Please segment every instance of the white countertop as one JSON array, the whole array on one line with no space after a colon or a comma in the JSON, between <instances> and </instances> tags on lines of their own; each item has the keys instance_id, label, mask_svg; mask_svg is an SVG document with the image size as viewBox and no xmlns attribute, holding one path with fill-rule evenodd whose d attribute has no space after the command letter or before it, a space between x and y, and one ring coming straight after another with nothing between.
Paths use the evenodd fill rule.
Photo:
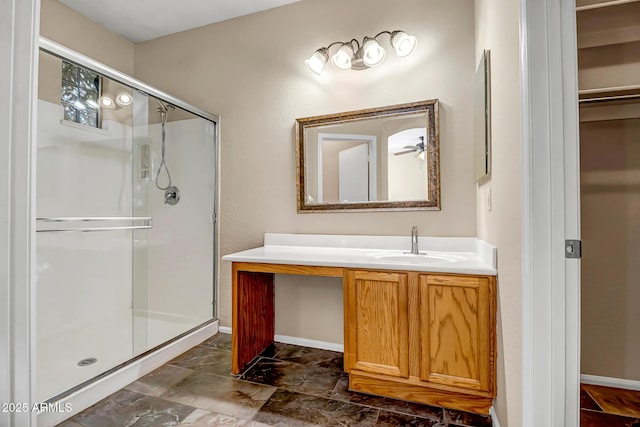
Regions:
<instances>
[{"instance_id":1,"label":"white countertop","mask_svg":"<svg viewBox=\"0 0 640 427\"><path fill-rule=\"evenodd\" d=\"M225 261L296 265L416 271L465 274L496 275L497 256L495 247L477 238L419 237L419 251L427 255L411 255L407 254L411 247L411 240L409 236L377 236L282 234L266 233L264 241L264 246L226 255L221 258Z\"/></svg>"}]
</instances>

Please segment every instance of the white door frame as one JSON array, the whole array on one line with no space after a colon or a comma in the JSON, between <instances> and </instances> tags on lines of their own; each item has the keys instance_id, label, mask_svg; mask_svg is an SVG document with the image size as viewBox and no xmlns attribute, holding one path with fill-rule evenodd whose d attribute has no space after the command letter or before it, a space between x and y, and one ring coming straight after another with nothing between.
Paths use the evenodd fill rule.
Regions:
<instances>
[{"instance_id":1,"label":"white door frame","mask_svg":"<svg viewBox=\"0 0 640 427\"><path fill-rule=\"evenodd\" d=\"M35 378L34 326L31 315L34 301L33 258L35 227L32 185L35 168L35 105L37 81L38 43L40 0L1 0L0 6L0 100L0 183L2 187L0 198L0 403L26 404L27 412L17 412L15 406L11 412L0 412L0 425L12 427L35 426L36 413L31 411L33 402Z\"/></svg>"},{"instance_id":2,"label":"white door frame","mask_svg":"<svg viewBox=\"0 0 640 427\"><path fill-rule=\"evenodd\" d=\"M361 202L370 200L369 157L369 147L365 144L360 144L338 151L338 202ZM366 183L360 178L365 177Z\"/></svg>"},{"instance_id":3,"label":"white door frame","mask_svg":"<svg viewBox=\"0 0 640 427\"><path fill-rule=\"evenodd\" d=\"M327 140L332 141L362 141L368 144L369 156L369 200L377 200L377 137L373 135L343 134L327 133L318 133L318 150L317 154L318 162L318 169L317 173L318 179L318 189L317 202L323 202L323 145Z\"/></svg>"},{"instance_id":4,"label":"white door frame","mask_svg":"<svg viewBox=\"0 0 640 427\"><path fill-rule=\"evenodd\" d=\"M575 15L575 0L520 0L520 23L522 119L522 183L523 187L522 226L522 318L523 362L522 427L577 427L579 423L579 260L565 259L564 239L579 239L579 161L577 83L577 51Z\"/></svg>"}]
</instances>

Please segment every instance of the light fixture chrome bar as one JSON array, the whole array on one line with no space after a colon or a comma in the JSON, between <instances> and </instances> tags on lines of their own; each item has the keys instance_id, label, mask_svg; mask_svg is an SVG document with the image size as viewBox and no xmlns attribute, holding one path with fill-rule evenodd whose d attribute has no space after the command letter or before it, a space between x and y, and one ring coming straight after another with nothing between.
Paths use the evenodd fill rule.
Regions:
<instances>
[{"instance_id":1,"label":"light fixture chrome bar","mask_svg":"<svg viewBox=\"0 0 640 427\"><path fill-rule=\"evenodd\" d=\"M108 227L102 227L80 228L56 229L50 229L36 230L37 233L56 232L92 232L101 231L124 230L149 229L151 229L152 225L147 225L128 226Z\"/></svg>"},{"instance_id":2,"label":"light fixture chrome bar","mask_svg":"<svg viewBox=\"0 0 640 427\"><path fill-rule=\"evenodd\" d=\"M153 217L39 217L35 219L38 222L58 222L81 221L144 221L151 221Z\"/></svg>"},{"instance_id":3,"label":"light fixture chrome bar","mask_svg":"<svg viewBox=\"0 0 640 427\"><path fill-rule=\"evenodd\" d=\"M219 123L219 116L213 114L198 108L167 93L153 87L145 83L119 71L103 64L77 52L52 41L40 35L39 42L40 49L53 55L73 62L119 82L176 106L217 124Z\"/></svg>"}]
</instances>

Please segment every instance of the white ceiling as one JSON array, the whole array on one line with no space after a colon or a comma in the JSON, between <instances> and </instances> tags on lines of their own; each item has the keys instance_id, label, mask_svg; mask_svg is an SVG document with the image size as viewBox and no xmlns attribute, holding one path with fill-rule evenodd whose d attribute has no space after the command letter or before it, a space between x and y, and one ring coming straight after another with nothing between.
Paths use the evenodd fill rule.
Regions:
<instances>
[{"instance_id":1,"label":"white ceiling","mask_svg":"<svg viewBox=\"0 0 640 427\"><path fill-rule=\"evenodd\" d=\"M133 42L139 42L225 20L277 7L296 2L301 0L58 0L88 18Z\"/></svg>"}]
</instances>

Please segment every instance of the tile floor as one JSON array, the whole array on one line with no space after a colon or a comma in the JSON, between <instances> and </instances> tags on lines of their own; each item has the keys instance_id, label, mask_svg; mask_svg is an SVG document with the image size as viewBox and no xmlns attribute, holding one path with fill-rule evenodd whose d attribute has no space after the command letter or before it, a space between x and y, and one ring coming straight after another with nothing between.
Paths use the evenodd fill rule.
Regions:
<instances>
[{"instance_id":1,"label":"tile floor","mask_svg":"<svg viewBox=\"0 0 640 427\"><path fill-rule=\"evenodd\" d=\"M61 427L179 426L200 427L206 426L283 427L308 426L378 426L491 427L491 419L480 415L349 392L347 375L342 370L342 353L277 343L263 353L241 377L231 375L231 336L219 333L156 370L59 425Z\"/></svg>"},{"instance_id":2,"label":"tile floor","mask_svg":"<svg viewBox=\"0 0 640 427\"><path fill-rule=\"evenodd\" d=\"M640 391L633 391L615 388L584 384L581 384L580 397L581 419L581 427L640 427Z\"/></svg>"}]
</instances>

